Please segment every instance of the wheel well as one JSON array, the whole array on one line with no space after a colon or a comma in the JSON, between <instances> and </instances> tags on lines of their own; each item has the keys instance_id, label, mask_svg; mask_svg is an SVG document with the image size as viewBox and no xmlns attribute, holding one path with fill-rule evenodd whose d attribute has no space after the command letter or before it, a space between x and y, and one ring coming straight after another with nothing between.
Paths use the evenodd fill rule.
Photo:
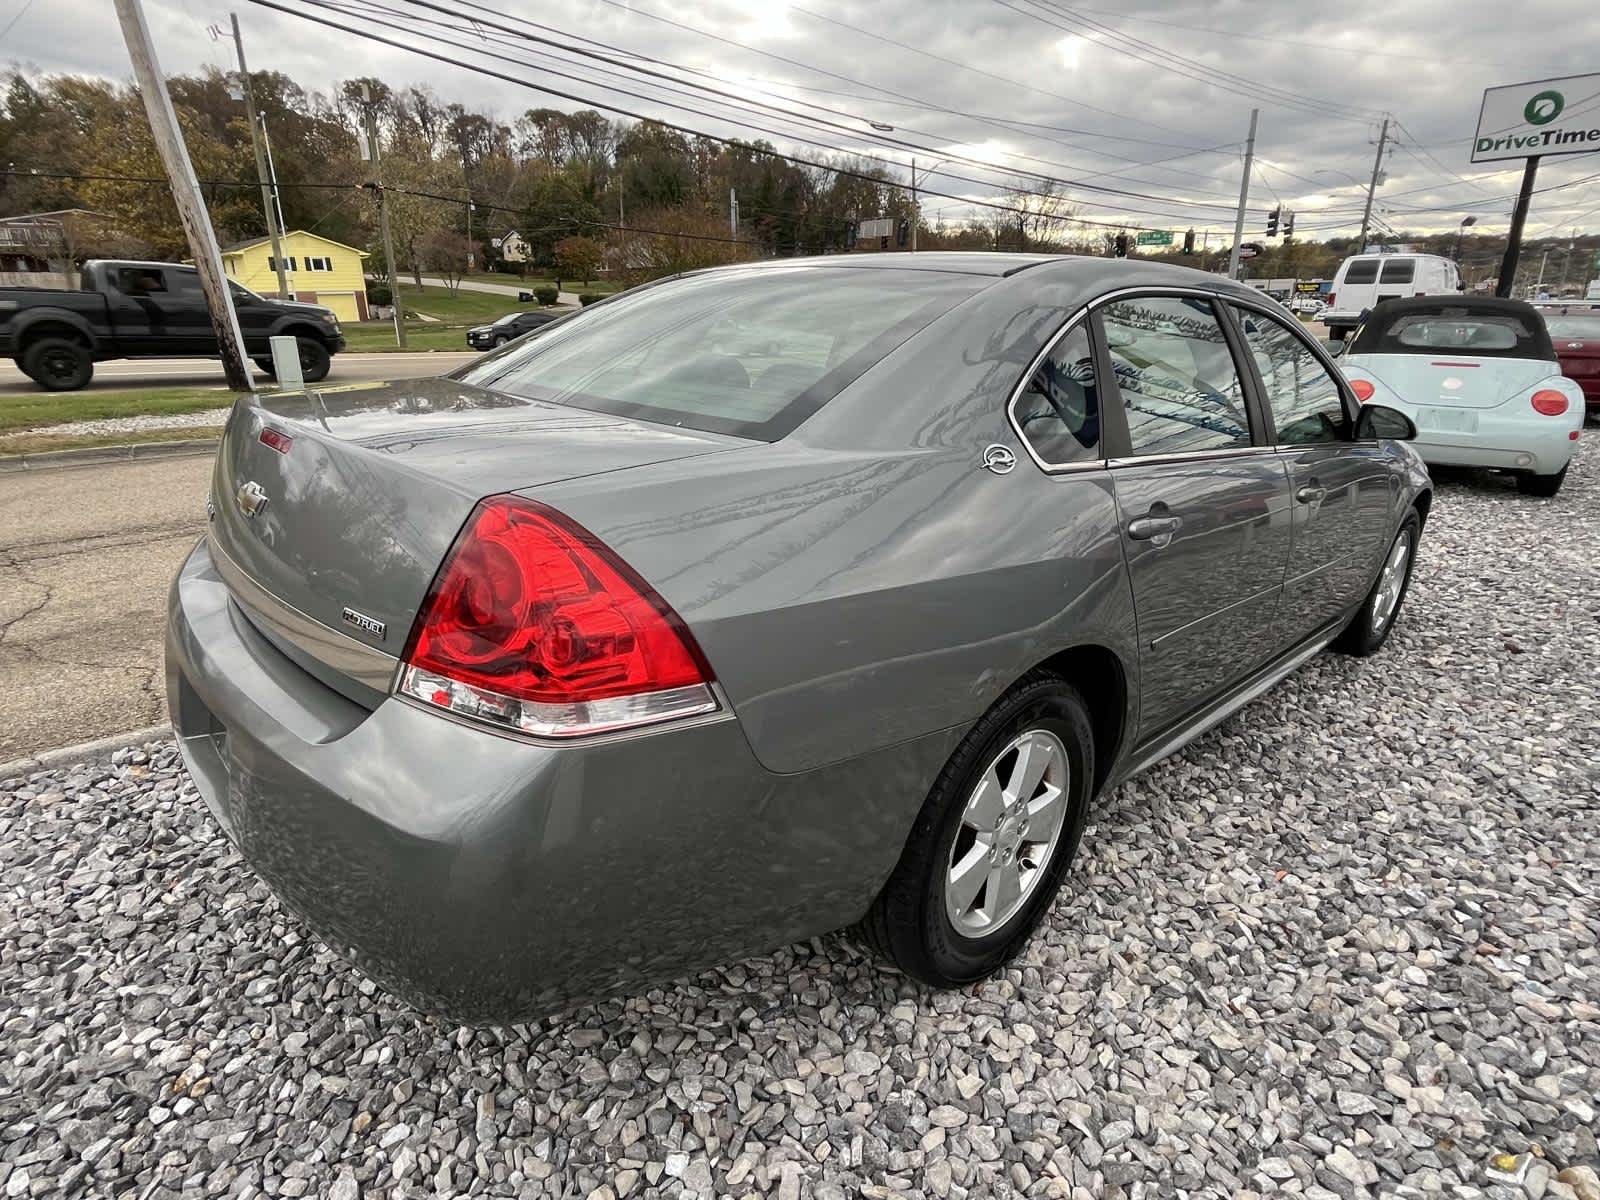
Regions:
<instances>
[{"instance_id":1,"label":"wheel well","mask_svg":"<svg viewBox=\"0 0 1600 1200\"><path fill-rule=\"evenodd\" d=\"M323 343L324 339L320 331L314 327L306 325L291 325L281 330L276 336L290 336L299 339L303 338Z\"/></svg>"},{"instance_id":2,"label":"wheel well","mask_svg":"<svg viewBox=\"0 0 1600 1200\"><path fill-rule=\"evenodd\" d=\"M1040 664L1040 668L1065 677L1076 687L1088 708L1095 741L1095 785L1097 789L1103 785L1109 774L1122 740L1126 718L1127 690L1126 673L1118 656L1108 648L1097 645L1082 645L1063 651Z\"/></svg>"},{"instance_id":3,"label":"wheel well","mask_svg":"<svg viewBox=\"0 0 1600 1200\"><path fill-rule=\"evenodd\" d=\"M17 352L19 356L32 344L44 338L56 337L63 338L92 349L92 344L81 330L69 324L55 321L45 321L28 326L20 337Z\"/></svg>"},{"instance_id":4,"label":"wheel well","mask_svg":"<svg viewBox=\"0 0 1600 1200\"><path fill-rule=\"evenodd\" d=\"M1413 504L1418 512L1421 525L1425 528L1431 507L1433 495L1430 489L1419 492Z\"/></svg>"}]
</instances>

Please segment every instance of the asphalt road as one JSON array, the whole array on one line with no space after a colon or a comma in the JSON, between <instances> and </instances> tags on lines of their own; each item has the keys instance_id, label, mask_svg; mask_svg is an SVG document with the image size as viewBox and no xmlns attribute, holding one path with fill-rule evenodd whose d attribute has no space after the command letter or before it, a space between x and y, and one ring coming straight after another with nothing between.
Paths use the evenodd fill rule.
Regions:
<instances>
[{"instance_id":1,"label":"asphalt road","mask_svg":"<svg viewBox=\"0 0 1600 1200\"><path fill-rule=\"evenodd\" d=\"M217 360L197 358L115 360L97 364L89 391L109 391L156 387L224 387L221 366ZM448 372L476 357L474 352L446 352L345 353L334 357L327 384L374 380L426 377ZM0 396L40 392L38 385L23 375L10 360L0 360Z\"/></svg>"},{"instance_id":2,"label":"asphalt road","mask_svg":"<svg viewBox=\"0 0 1600 1200\"><path fill-rule=\"evenodd\" d=\"M210 454L0 475L0 762L165 721L162 651L167 585L204 525L204 501L213 459Z\"/></svg>"}]
</instances>

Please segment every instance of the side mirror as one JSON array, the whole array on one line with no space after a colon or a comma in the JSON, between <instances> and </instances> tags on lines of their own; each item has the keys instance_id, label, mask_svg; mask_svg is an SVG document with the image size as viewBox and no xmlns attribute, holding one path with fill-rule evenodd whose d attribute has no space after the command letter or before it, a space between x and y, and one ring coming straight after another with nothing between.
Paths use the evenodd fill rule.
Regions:
<instances>
[{"instance_id":1,"label":"side mirror","mask_svg":"<svg viewBox=\"0 0 1600 1200\"><path fill-rule=\"evenodd\" d=\"M1346 344L1344 340L1339 340L1329 339L1323 343L1325 351L1332 357L1338 357L1344 353L1346 348Z\"/></svg>"},{"instance_id":2,"label":"side mirror","mask_svg":"<svg viewBox=\"0 0 1600 1200\"><path fill-rule=\"evenodd\" d=\"M1356 440L1386 439L1391 440L1414 440L1418 431L1413 421L1404 412L1381 404L1367 404L1362 406L1356 422Z\"/></svg>"}]
</instances>

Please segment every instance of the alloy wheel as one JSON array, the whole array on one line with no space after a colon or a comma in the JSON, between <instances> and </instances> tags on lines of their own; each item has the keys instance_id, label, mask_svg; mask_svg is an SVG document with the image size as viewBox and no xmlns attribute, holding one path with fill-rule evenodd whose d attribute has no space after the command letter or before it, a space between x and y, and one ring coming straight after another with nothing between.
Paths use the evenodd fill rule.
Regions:
<instances>
[{"instance_id":1,"label":"alloy wheel","mask_svg":"<svg viewBox=\"0 0 1600 1200\"><path fill-rule=\"evenodd\" d=\"M944 890L947 916L957 931L968 937L989 936L1018 913L1046 875L1065 823L1070 767L1065 747L1058 736L1043 728L1024 731L1004 747L990 763L966 802L950 853Z\"/></svg>"},{"instance_id":2,"label":"alloy wheel","mask_svg":"<svg viewBox=\"0 0 1600 1200\"><path fill-rule=\"evenodd\" d=\"M1412 533L1408 530L1402 530L1395 542L1380 574L1371 613L1371 630L1374 635L1381 633L1394 615L1405 583L1412 546Z\"/></svg>"}]
</instances>

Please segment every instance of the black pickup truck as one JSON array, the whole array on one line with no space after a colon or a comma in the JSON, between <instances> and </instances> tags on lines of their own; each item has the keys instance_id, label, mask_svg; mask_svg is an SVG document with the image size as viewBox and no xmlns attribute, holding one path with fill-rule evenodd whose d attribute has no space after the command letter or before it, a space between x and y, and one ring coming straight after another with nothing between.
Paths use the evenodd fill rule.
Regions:
<instances>
[{"instance_id":1,"label":"black pickup truck","mask_svg":"<svg viewBox=\"0 0 1600 1200\"><path fill-rule=\"evenodd\" d=\"M22 371L46 390L76 390L89 384L94 362L127 357L218 357L218 344L195 268L172 263L94 260L84 264L79 291L0 287L0 357L12 357ZM298 347L305 381L317 382L328 374L331 356L346 345L337 319L330 309L316 305L267 299L229 282L247 353L263 371L272 374L269 339L274 336L295 336Z\"/></svg>"}]
</instances>

